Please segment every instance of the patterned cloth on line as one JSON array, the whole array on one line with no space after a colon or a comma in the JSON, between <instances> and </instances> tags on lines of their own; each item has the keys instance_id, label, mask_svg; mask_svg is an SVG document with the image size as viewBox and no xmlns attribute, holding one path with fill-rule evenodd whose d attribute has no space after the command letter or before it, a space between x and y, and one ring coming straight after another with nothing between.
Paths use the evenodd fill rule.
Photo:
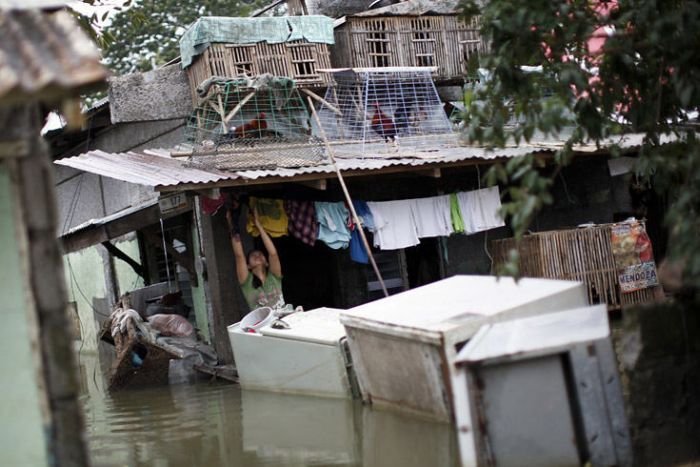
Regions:
<instances>
[{"instance_id":1,"label":"patterned cloth on line","mask_svg":"<svg viewBox=\"0 0 700 467\"><path fill-rule=\"evenodd\" d=\"M309 201L285 200L284 205L289 221L288 226L288 230L291 235L305 243L312 246L314 245L318 235L318 223L316 220L316 210L313 202Z\"/></svg>"}]
</instances>

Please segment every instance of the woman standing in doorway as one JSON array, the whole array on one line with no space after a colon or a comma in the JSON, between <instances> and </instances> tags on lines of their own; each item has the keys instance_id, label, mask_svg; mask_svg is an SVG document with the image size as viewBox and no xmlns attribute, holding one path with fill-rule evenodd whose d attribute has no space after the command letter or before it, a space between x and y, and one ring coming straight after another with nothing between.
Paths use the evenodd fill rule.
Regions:
<instances>
[{"instance_id":1,"label":"woman standing in doorway","mask_svg":"<svg viewBox=\"0 0 700 467\"><path fill-rule=\"evenodd\" d=\"M228 210L226 215L231 235L231 242L236 261L237 278L244 296L251 310L261 307L281 308L285 305L282 290L282 269L278 253L269 235L264 229L259 219L257 209L252 207L253 220L259 232L265 249L267 253L267 258L263 251L255 249L250 251L246 257L237 228L232 220L232 212Z\"/></svg>"}]
</instances>

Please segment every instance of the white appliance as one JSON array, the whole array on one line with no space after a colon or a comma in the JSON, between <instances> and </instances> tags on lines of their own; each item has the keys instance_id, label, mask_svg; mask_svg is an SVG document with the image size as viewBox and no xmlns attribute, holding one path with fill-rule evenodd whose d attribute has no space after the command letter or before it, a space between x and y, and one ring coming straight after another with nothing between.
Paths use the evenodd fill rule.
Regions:
<instances>
[{"instance_id":1,"label":"white appliance","mask_svg":"<svg viewBox=\"0 0 700 467\"><path fill-rule=\"evenodd\" d=\"M616 360L610 343L606 305L598 305L483 326L456 358L457 370L453 385L456 424L462 466L520 466L525 465L552 466L632 466L631 444L624 411L622 394L616 368Z\"/></svg>"},{"instance_id":2,"label":"white appliance","mask_svg":"<svg viewBox=\"0 0 700 467\"><path fill-rule=\"evenodd\" d=\"M290 326L276 328L274 319L255 331L238 323L227 327L241 386L246 389L257 389L278 392L348 398L352 397L352 370L345 347L345 330L339 321L339 309L321 308L302 312L295 312L283 318L281 324Z\"/></svg>"},{"instance_id":3,"label":"white appliance","mask_svg":"<svg viewBox=\"0 0 700 467\"><path fill-rule=\"evenodd\" d=\"M428 285L362 305L340 313L340 321L345 327L353 363L363 400L379 405L387 406L448 422L453 419L452 404L452 386L453 362L458 352L483 324L588 305L583 283L567 281L523 278L516 282L511 278L499 278L491 276L455 276Z\"/></svg>"}]
</instances>

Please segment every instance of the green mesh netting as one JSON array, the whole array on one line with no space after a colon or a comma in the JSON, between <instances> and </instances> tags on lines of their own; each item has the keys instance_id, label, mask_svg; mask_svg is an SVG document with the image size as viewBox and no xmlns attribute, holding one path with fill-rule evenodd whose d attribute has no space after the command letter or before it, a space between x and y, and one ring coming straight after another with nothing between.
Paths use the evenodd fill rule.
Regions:
<instances>
[{"instance_id":1,"label":"green mesh netting","mask_svg":"<svg viewBox=\"0 0 700 467\"><path fill-rule=\"evenodd\" d=\"M211 78L200 85L196 90L203 98L188 120L186 135L188 140L195 148L192 162L227 170L250 168L296 167L316 164L324 159L324 152L320 141L312 135L308 110L293 80L288 78L269 75L261 75L254 78Z\"/></svg>"}]
</instances>

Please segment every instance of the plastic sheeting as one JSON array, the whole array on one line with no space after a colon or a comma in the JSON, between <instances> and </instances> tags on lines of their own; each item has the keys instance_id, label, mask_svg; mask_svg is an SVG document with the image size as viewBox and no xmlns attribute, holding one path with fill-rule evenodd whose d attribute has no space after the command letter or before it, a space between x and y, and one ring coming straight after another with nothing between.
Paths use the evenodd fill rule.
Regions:
<instances>
[{"instance_id":1,"label":"plastic sheeting","mask_svg":"<svg viewBox=\"0 0 700 467\"><path fill-rule=\"evenodd\" d=\"M334 44L333 20L325 16L307 16L244 18L220 17L203 17L196 21L183 35L180 41L180 46L182 69L187 67L193 62L193 57L202 53L213 43L250 44L261 42L267 42L273 44L305 39L311 43Z\"/></svg>"}]
</instances>

